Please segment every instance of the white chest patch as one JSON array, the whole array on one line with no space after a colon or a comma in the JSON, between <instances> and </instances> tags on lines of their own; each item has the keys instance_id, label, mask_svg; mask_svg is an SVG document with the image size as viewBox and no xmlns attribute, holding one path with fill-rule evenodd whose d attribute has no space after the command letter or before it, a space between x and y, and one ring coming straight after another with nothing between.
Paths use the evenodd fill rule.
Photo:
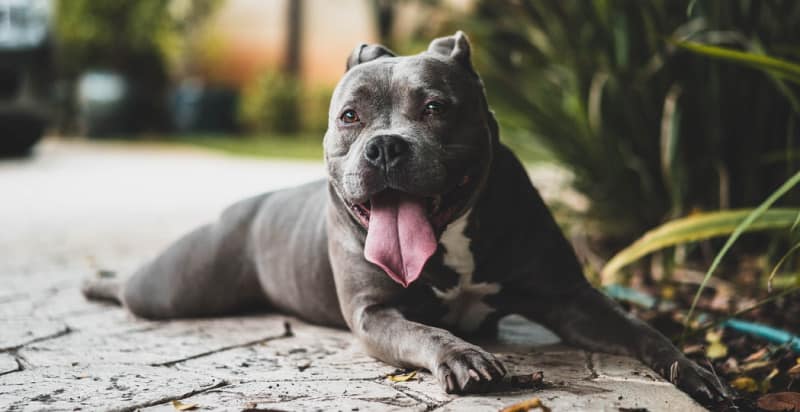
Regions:
<instances>
[{"instance_id":1,"label":"white chest patch","mask_svg":"<svg viewBox=\"0 0 800 412\"><path fill-rule=\"evenodd\" d=\"M471 240L464 235L470 213L469 211L447 227L441 237L440 241L446 249L442 259L444 264L459 274L459 281L455 286L445 291L433 288L434 293L442 300L448 308L448 312L443 319L444 324L466 332L474 332L494 309L482 301L483 296L494 294L500 291L500 285L495 283L474 283L473 278L475 263L470 247Z\"/></svg>"}]
</instances>

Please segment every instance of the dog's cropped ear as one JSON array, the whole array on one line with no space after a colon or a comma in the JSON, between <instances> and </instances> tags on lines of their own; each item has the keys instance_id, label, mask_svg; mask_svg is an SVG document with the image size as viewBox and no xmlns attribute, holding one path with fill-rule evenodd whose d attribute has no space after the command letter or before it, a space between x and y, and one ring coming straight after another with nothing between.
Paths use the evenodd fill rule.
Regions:
<instances>
[{"instance_id":1,"label":"dog's cropped ear","mask_svg":"<svg viewBox=\"0 0 800 412\"><path fill-rule=\"evenodd\" d=\"M461 64L475 74L471 61L471 48L469 40L465 33L459 30L453 35L434 39L430 44L428 48L429 52L450 57Z\"/></svg>"},{"instance_id":2,"label":"dog's cropped ear","mask_svg":"<svg viewBox=\"0 0 800 412\"><path fill-rule=\"evenodd\" d=\"M381 45L371 44L373 45L361 44L355 48L347 60L346 71L348 71L353 67L359 64L374 60L383 57L394 57L395 55L391 50Z\"/></svg>"}]
</instances>

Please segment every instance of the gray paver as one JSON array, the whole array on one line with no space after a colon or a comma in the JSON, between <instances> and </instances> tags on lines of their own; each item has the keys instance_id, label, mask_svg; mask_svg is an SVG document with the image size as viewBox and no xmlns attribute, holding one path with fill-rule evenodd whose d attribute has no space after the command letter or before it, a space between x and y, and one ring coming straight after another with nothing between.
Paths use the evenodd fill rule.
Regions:
<instances>
[{"instance_id":1,"label":"gray paver","mask_svg":"<svg viewBox=\"0 0 800 412\"><path fill-rule=\"evenodd\" d=\"M459 397L444 393L430 374L422 371L416 380L394 383L385 378L396 369L367 356L349 332L313 326L281 314L262 314L216 319L152 322L136 318L118 307L84 301L78 292L81 279L101 268L127 273L184 232L215 217L227 205L243 197L323 176L322 164L237 159L204 152L127 148L104 144L68 143L47 140L33 159L0 162L0 191L9 201L0 202L0 406L0 410L174 410L169 401L176 399L200 405L200 410L238 410L249 408L276 410L494 410L536 395L554 410L616 410L620 407L691 411L703 409L634 359L589 353L560 345L556 336L545 329L515 316L502 321L500 339L480 343L498 355L515 375L543 370L548 388ZM555 184L545 185L545 196L575 197ZM547 183L558 180L551 170L533 174ZM290 321L294 336L284 337L284 320Z\"/></svg>"},{"instance_id":2,"label":"gray paver","mask_svg":"<svg viewBox=\"0 0 800 412\"><path fill-rule=\"evenodd\" d=\"M62 322L57 320L26 317L27 318L0 319L0 330L4 331L0 337L0 351L12 349L50 337L59 336L68 332L69 328Z\"/></svg>"},{"instance_id":3,"label":"gray paver","mask_svg":"<svg viewBox=\"0 0 800 412\"><path fill-rule=\"evenodd\" d=\"M77 407L89 410L130 409L183 397L221 385L223 381L205 374L194 374L176 371L170 368L144 367L131 367L123 365L109 365L79 364L75 366L68 365L39 368L4 375L0 387L0 408L7 410L31 411L38 410L72 410Z\"/></svg>"}]
</instances>

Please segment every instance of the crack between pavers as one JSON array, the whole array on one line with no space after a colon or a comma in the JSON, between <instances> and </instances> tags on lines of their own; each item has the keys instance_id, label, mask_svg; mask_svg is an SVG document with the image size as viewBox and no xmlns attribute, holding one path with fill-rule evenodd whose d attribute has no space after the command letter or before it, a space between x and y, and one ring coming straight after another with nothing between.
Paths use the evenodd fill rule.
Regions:
<instances>
[{"instance_id":1,"label":"crack between pavers","mask_svg":"<svg viewBox=\"0 0 800 412\"><path fill-rule=\"evenodd\" d=\"M3 348L0 348L0 353L10 353L28 345L45 341L58 338L69 334L73 332L72 328L65 324L63 324L63 329L51 334L32 339L17 345Z\"/></svg>"},{"instance_id":2,"label":"crack between pavers","mask_svg":"<svg viewBox=\"0 0 800 412\"><path fill-rule=\"evenodd\" d=\"M454 399L450 399L444 402L432 409L429 409L425 411L428 412L442 409L443 408L455 400L455 397Z\"/></svg>"},{"instance_id":3,"label":"crack between pavers","mask_svg":"<svg viewBox=\"0 0 800 412\"><path fill-rule=\"evenodd\" d=\"M220 380L220 382L206 388L197 389L180 395L163 397L159 399L130 406L119 408L109 409L113 412L132 412L144 408L168 403L173 401L187 398L213 390L230 385L230 383L224 380Z\"/></svg>"},{"instance_id":4,"label":"crack between pavers","mask_svg":"<svg viewBox=\"0 0 800 412\"><path fill-rule=\"evenodd\" d=\"M23 365L20 360L15 354L12 354L13 359L16 364L16 368L11 370L0 372L0 376L2 376L17 372L23 371L24 369Z\"/></svg>"},{"instance_id":5,"label":"crack between pavers","mask_svg":"<svg viewBox=\"0 0 800 412\"><path fill-rule=\"evenodd\" d=\"M426 406L425 410L426 412L431 411L442 406L448 402L450 402L449 400L445 402L438 402L424 394L416 392L412 389L400 386L388 385L384 383L384 385L390 387L396 391L401 393Z\"/></svg>"},{"instance_id":6,"label":"crack between pavers","mask_svg":"<svg viewBox=\"0 0 800 412\"><path fill-rule=\"evenodd\" d=\"M284 333L277 336L271 336L243 343L226 346L215 349L175 360L165 362L149 364L150 366L161 367L170 367L183 362L196 359L231 350L256 345L275 340L293 337L294 335L288 322L284 322Z\"/></svg>"},{"instance_id":7,"label":"crack between pavers","mask_svg":"<svg viewBox=\"0 0 800 412\"><path fill-rule=\"evenodd\" d=\"M585 367L589 372L589 376L584 379L587 380L596 380L600 375L596 372L593 357L594 354L592 352L584 351L585 363Z\"/></svg>"}]
</instances>

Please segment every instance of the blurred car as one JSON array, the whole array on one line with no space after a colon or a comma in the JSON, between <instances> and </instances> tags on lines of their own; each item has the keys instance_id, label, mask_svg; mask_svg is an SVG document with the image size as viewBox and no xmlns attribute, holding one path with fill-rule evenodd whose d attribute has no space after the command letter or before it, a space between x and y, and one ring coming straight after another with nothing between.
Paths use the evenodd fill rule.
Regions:
<instances>
[{"instance_id":1,"label":"blurred car","mask_svg":"<svg viewBox=\"0 0 800 412\"><path fill-rule=\"evenodd\" d=\"M52 93L51 58L51 25L53 4L50 0L0 0L0 154L7 155L24 154L42 137L50 115L50 97Z\"/></svg>"}]
</instances>

